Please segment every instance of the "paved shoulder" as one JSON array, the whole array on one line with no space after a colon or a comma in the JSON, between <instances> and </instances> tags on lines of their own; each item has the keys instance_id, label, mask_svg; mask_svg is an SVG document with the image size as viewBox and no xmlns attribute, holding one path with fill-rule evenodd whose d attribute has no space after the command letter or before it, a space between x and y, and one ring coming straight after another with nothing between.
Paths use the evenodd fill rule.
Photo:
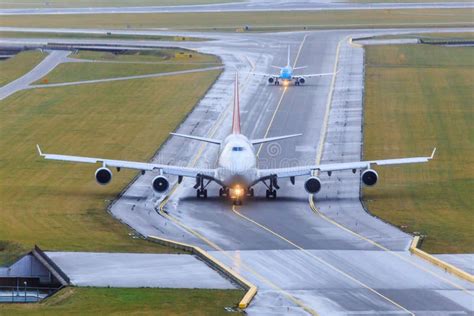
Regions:
<instances>
[{"instance_id":1,"label":"paved shoulder","mask_svg":"<svg viewBox=\"0 0 474 316\"><path fill-rule=\"evenodd\" d=\"M219 289L236 289L233 284L194 256L183 254L151 254L129 253L98 253L76 252L48 252L47 255L68 275L73 285L79 286L112 287L148 287L171 288L196 288Z\"/></svg>"},{"instance_id":2,"label":"paved shoulder","mask_svg":"<svg viewBox=\"0 0 474 316\"><path fill-rule=\"evenodd\" d=\"M70 53L69 51L61 51L59 50L50 52L48 56L40 63L28 73L6 85L0 88L0 100L4 99L18 91L25 89L32 83L40 79L52 70L59 64L65 61L65 60Z\"/></svg>"}]
</instances>

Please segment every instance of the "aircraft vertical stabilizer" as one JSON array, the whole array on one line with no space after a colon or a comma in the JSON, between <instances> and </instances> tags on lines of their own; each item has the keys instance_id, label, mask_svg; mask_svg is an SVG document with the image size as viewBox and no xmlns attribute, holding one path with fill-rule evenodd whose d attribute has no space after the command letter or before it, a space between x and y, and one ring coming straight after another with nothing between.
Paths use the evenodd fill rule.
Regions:
<instances>
[{"instance_id":1,"label":"aircraft vertical stabilizer","mask_svg":"<svg viewBox=\"0 0 474 316\"><path fill-rule=\"evenodd\" d=\"M233 112L232 129L232 133L235 134L240 134L241 132L240 121L240 117L239 96L239 91L238 74L236 73L235 83L234 88L234 103Z\"/></svg>"}]
</instances>

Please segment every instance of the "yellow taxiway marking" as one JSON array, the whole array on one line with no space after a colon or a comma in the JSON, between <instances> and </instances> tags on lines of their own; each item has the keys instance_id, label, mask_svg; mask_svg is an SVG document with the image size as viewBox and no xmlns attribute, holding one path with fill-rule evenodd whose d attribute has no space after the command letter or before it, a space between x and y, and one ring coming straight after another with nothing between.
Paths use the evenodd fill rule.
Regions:
<instances>
[{"instance_id":1,"label":"yellow taxiway marking","mask_svg":"<svg viewBox=\"0 0 474 316\"><path fill-rule=\"evenodd\" d=\"M381 249L390 253L408 263L420 269L421 270L430 274L452 286L469 294L474 296L472 292L465 288L433 272L395 252L372 240L355 232L325 215L316 206L314 199L314 195L309 194L309 204L312 211L328 222L361 239ZM321 161L323 152L325 139L326 139L329 116L336 77L336 75L334 75L332 80L327 102L325 116L321 132L321 136L316 157L316 165L319 165ZM342 39L338 44L336 52L336 62L334 66L334 72L336 72L339 56L340 46L344 41L351 40L349 36Z\"/></svg>"},{"instance_id":2,"label":"yellow taxiway marking","mask_svg":"<svg viewBox=\"0 0 474 316\"><path fill-rule=\"evenodd\" d=\"M177 219L164 211L164 208L172 196L178 188L180 184L175 183L170 191L161 202L157 210L158 213L173 222L178 226L200 239L213 248L221 252L231 259L231 262L235 262L235 259L230 255L224 252L224 250L201 234L182 223ZM277 291L281 293L292 302L307 312L312 315L318 315L316 311L307 306L301 301L263 276L259 273L247 265L244 264L240 265ZM226 116L225 114L232 108L232 102L221 115L218 120L208 134L207 137L212 137L220 126ZM199 158L200 158L207 144L202 144L195 157L187 166L194 166ZM245 80L246 83L243 89L247 87L248 80ZM246 78L249 78L251 72L249 72Z\"/></svg>"},{"instance_id":3,"label":"yellow taxiway marking","mask_svg":"<svg viewBox=\"0 0 474 316\"><path fill-rule=\"evenodd\" d=\"M316 311L309 307L300 300L293 296L288 292L280 287L258 272L246 264L242 262L237 262L240 266L256 276L259 279L271 287L275 290L281 293L288 299L296 305L300 307L312 315L318 315ZM230 262L236 263L234 257L219 246L198 232L184 224L176 218L163 211L164 204L162 203L159 208L158 211L161 215L173 222L177 225L204 242L216 250L221 252L224 255L232 261Z\"/></svg>"},{"instance_id":4,"label":"yellow taxiway marking","mask_svg":"<svg viewBox=\"0 0 474 316\"><path fill-rule=\"evenodd\" d=\"M397 252L393 251L378 243L364 236L357 233L343 225L330 218L323 213L317 208L315 204L313 195L309 195L309 203L311 208L313 212L328 222L353 235L375 246L380 249L385 251L410 264L421 270L430 274L440 280L470 295L474 296L474 293L450 280L445 278L430 270L410 260Z\"/></svg>"},{"instance_id":5,"label":"yellow taxiway marking","mask_svg":"<svg viewBox=\"0 0 474 316\"><path fill-rule=\"evenodd\" d=\"M359 285L387 301L411 315L416 315L407 309L369 286L333 265L304 248L296 244L290 240L279 234L267 227L246 216L239 212L235 206L232 209L234 213L246 220L258 226L273 235L277 237L291 245L302 252L335 271L358 284Z\"/></svg>"},{"instance_id":6,"label":"yellow taxiway marking","mask_svg":"<svg viewBox=\"0 0 474 316\"><path fill-rule=\"evenodd\" d=\"M340 47L343 42L347 40L348 37L344 37L338 44L336 49L335 64L334 62L333 72L334 74L330 85L330 89L326 105L325 114L322 127L321 126L320 139L320 143L319 141L316 157L316 165L319 165L321 160L323 151L324 143L326 136L330 110L334 89L337 73L337 69L339 62Z\"/></svg>"},{"instance_id":7,"label":"yellow taxiway marking","mask_svg":"<svg viewBox=\"0 0 474 316\"><path fill-rule=\"evenodd\" d=\"M268 126L263 137L264 138L266 138L273 124L273 122L277 114L282 103L284 97L287 91L288 86L285 86L283 91L278 102L275 110L274 111ZM301 42L298 50L297 55L294 61L293 68L296 65L298 60L304 44L308 35L306 34L303 38L302 42ZM258 158L264 144L260 144L260 146L259 146L256 154L257 158Z\"/></svg>"},{"instance_id":8,"label":"yellow taxiway marking","mask_svg":"<svg viewBox=\"0 0 474 316\"><path fill-rule=\"evenodd\" d=\"M300 45L295 59L293 64L293 68L295 68L301 52L304 44L308 35L309 34L305 34L302 41Z\"/></svg>"},{"instance_id":9,"label":"yellow taxiway marking","mask_svg":"<svg viewBox=\"0 0 474 316\"><path fill-rule=\"evenodd\" d=\"M283 91L278 102L275 110L274 111L268 126L264 135L263 138L266 138L272 125L277 113L278 113L280 106L282 103L284 97L287 90L287 86L285 86ZM257 159L263 147L263 144L260 144L256 154Z\"/></svg>"}]
</instances>

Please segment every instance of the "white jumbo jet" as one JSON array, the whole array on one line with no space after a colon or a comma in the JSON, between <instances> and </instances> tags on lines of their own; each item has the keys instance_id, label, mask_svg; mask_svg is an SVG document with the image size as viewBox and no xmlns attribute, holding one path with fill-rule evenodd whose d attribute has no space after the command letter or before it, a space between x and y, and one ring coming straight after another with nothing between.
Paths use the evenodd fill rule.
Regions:
<instances>
[{"instance_id":1,"label":"white jumbo jet","mask_svg":"<svg viewBox=\"0 0 474 316\"><path fill-rule=\"evenodd\" d=\"M137 162L52 154L44 154L37 144L37 148L40 156L46 159L80 163L103 164L95 172L96 181L102 185L108 184L112 179L112 171L108 168L116 168L118 172L122 168L139 170L143 173L147 171L153 171L159 173L151 182L152 189L158 193L164 193L170 188L170 182L164 175L178 176L178 184L186 177L197 179L194 187L197 191L197 198L206 198L208 183L215 182L220 186L219 195L230 197L237 204L241 204L244 197L254 195L253 186L261 182L267 187L266 197L270 199L276 198L276 190L279 189L278 178L289 178L292 184L295 184L295 177L306 176L304 187L309 194L315 194L321 190L321 180L316 176L316 172L327 172L329 176L333 171L348 170L355 172L359 170L363 171L361 179L364 184L370 186L376 184L378 177L377 172L370 167L374 165L395 165L427 162L433 158L436 148L430 157L420 157L323 164L284 168L262 169L257 168L257 158L254 145L300 136L302 134L297 134L250 140L241 133L240 122L238 79L237 74L234 89L234 98L232 128L231 133L223 140L172 133L173 135L214 144L220 145L216 168L212 169L176 166L142 162Z\"/></svg>"},{"instance_id":2,"label":"white jumbo jet","mask_svg":"<svg viewBox=\"0 0 474 316\"><path fill-rule=\"evenodd\" d=\"M270 66L280 70L279 74L271 74L265 73L253 72L254 75L262 76L267 78L269 84L279 85L281 81L285 85L293 81L295 85L301 85L306 82L306 78L326 76L335 74L333 73L321 73L317 74L295 75L293 70L297 70L307 68L307 66L298 67L292 68L290 61L290 46L288 46L287 65L283 67L275 66Z\"/></svg>"}]
</instances>

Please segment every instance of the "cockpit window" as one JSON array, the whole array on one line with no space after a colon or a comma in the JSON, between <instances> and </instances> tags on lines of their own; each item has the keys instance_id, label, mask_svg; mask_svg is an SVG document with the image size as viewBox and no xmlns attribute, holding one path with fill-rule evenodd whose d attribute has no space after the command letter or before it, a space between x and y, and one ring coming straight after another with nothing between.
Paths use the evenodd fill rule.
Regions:
<instances>
[{"instance_id":1,"label":"cockpit window","mask_svg":"<svg viewBox=\"0 0 474 316\"><path fill-rule=\"evenodd\" d=\"M232 146L232 151L243 151L244 150L243 147L237 146L233 147Z\"/></svg>"}]
</instances>

